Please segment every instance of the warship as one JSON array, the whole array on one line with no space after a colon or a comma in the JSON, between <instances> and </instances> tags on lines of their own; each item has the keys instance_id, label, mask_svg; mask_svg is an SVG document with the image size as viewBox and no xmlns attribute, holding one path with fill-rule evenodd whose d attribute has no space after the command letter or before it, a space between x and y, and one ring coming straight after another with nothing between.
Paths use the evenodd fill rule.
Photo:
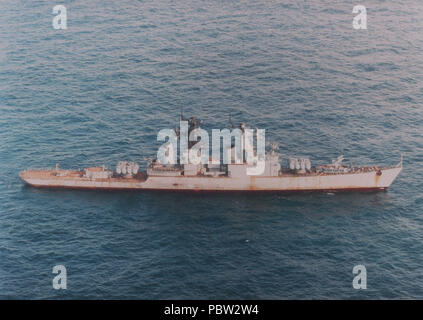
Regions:
<instances>
[{"instance_id":1,"label":"warship","mask_svg":"<svg viewBox=\"0 0 423 320\"><path fill-rule=\"evenodd\" d=\"M265 165L262 173L258 175L249 175L247 171L250 164L245 161L235 161L235 145L227 151L232 155L228 164L211 162L205 164L181 163L180 158L176 164L164 164L156 158L149 159L146 171L140 171L138 163L123 161L119 161L114 172L105 166L90 167L82 170L65 170L60 168L46 169L24 170L19 173L20 178L31 186L39 188L60 188L110 190L144 190L171 191L216 192L304 192L319 191L323 192L358 191L379 191L386 190L396 178L402 169L402 155L399 163L392 166L354 166L351 162L348 166L343 164L344 157L340 156L328 164L312 166L309 158L303 157L291 157L284 159L286 164L282 166L283 162L275 144L273 144L271 150L266 152L264 161ZM199 127L201 123L192 116L189 120L189 132ZM188 141L188 150L192 149L196 142ZM238 127L244 132L246 127L242 124ZM184 120L181 114L180 120Z\"/></svg>"}]
</instances>

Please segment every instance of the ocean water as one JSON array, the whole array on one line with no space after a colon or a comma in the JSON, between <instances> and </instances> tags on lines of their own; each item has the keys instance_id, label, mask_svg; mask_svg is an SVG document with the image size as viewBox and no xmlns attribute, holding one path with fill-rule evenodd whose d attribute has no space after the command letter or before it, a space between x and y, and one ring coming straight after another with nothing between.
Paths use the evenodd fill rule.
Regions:
<instances>
[{"instance_id":1,"label":"ocean water","mask_svg":"<svg viewBox=\"0 0 423 320\"><path fill-rule=\"evenodd\" d=\"M54 1L0 1L0 298L49 299L99 298L134 299L328 299L423 298L423 201L422 196L423 2L419 0L389 1L367 0L368 30L354 30L352 25L354 4L349 1L300 0L296 1L97 1L64 1L67 11L67 30L57 30L52 27ZM404 152L404 170L386 193L369 193L270 195L185 194L43 190L26 187L18 178L20 169L43 167L81 168L102 164L112 167L120 160L138 161L145 168L145 157L154 156L161 143L155 140L160 129L176 127L181 105L186 116L194 115L204 120L204 128L227 128L229 113L234 121L266 129L266 140L278 142L282 155L308 155L314 164L323 164L342 154L356 163L395 164ZM67 290L54 290L52 267L61 264L67 268ZM354 265L367 266L367 290L355 290L352 286Z\"/></svg>"}]
</instances>

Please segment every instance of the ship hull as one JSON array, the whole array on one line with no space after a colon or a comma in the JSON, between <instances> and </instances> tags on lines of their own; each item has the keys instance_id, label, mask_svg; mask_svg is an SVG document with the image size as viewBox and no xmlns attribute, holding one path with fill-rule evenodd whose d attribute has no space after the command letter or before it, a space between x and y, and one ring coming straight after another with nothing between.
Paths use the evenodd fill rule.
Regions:
<instances>
[{"instance_id":1,"label":"ship hull","mask_svg":"<svg viewBox=\"0 0 423 320\"><path fill-rule=\"evenodd\" d=\"M311 192L315 191L326 192L376 191L386 190L392 183L401 171L402 167L383 168L378 172L374 171L357 173L308 175L284 175L275 177L255 176L248 176L240 178L225 177L185 176L150 176L144 181L131 178L90 179L81 177L58 177L51 174L40 174L40 171L24 171L19 175L26 183L32 186L42 188L59 188L105 190L143 190L177 192L263 192Z\"/></svg>"}]
</instances>

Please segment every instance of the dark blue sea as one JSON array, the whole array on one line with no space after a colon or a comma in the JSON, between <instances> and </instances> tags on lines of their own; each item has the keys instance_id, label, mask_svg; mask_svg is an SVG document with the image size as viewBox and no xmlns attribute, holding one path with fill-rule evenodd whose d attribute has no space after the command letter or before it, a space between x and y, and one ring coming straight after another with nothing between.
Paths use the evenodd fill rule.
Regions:
<instances>
[{"instance_id":1,"label":"dark blue sea","mask_svg":"<svg viewBox=\"0 0 423 320\"><path fill-rule=\"evenodd\" d=\"M135 1L0 1L0 299L106 299L368 299L423 298L423 201L422 196L423 128L423 2L419 0L354 2L313 0L283 1ZM313 164L324 164L341 154L358 164L396 164L404 152L404 169L387 192L369 193L270 195L136 193L59 190L40 190L25 186L18 176L19 170L59 166L74 169L104 164L113 168L119 160L136 161L145 169L145 158L156 155L158 130L177 126L181 105L185 115L202 118L206 130L229 128L228 115L235 121L266 129L266 141L278 141L281 154L309 156ZM367 5L367 30L354 30L352 9L355 4ZM67 290L52 289L53 266L61 264L67 268ZM67 30L53 29L53 7L59 3L67 7ZM354 290L352 269L363 264L367 271L367 289Z\"/></svg>"}]
</instances>

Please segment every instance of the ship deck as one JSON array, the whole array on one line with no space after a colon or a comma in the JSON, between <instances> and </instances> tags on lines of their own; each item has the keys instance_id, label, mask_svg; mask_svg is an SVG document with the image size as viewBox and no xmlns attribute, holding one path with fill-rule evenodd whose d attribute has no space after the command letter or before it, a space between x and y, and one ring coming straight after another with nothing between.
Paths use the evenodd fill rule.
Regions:
<instances>
[{"instance_id":1,"label":"ship deck","mask_svg":"<svg viewBox=\"0 0 423 320\"><path fill-rule=\"evenodd\" d=\"M22 179L29 178L42 179L73 180L77 179L86 180L90 180L92 179L84 176L84 171L80 170L46 169L35 169L33 170L23 170L19 175ZM352 170L345 171L327 172L317 171L313 170L308 172L301 173L297 172L293 172L289 169L283 168L279 176L274 177L298 177L321 176L343 175L348 174L357 174L369 172L376 172L380 170L384 170L397 167L398 166L382 167L372 167L359 167ZM147 180L148 176L144 170L131 177L96 178L95 181L105 181L128 182L142 182ZM179 177L189 178L204 177L216 179L220 179L231 178L227 175L215 176L206 176L202 175L190 176L182 176ZM153 177L156 175L148 175ZM265 177L263 176L255 176L258 177Z\"/></svg>"},{"instance_id":2,"label":"ship deck","mask_svg":"<svg viewBox=\"0 0 423 320\"><path fill-rule=\"evenodd\" d=\"M84 176L84 171L68 170L62 170L38 169L36 170L27 170L23 171L18 175L24 180L28 178L35 179L44 179L64 181L68 180L69 181L76 180L87 181L91 181L92 179ZM117 182L141 182L146 181L146 176L145 172L141 172L133 177L123 177L101 178L96 178L95 181L102 182L106 182L110 181Z\"/></svg>"}]
</instances>

